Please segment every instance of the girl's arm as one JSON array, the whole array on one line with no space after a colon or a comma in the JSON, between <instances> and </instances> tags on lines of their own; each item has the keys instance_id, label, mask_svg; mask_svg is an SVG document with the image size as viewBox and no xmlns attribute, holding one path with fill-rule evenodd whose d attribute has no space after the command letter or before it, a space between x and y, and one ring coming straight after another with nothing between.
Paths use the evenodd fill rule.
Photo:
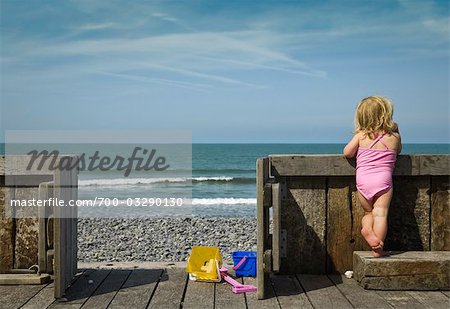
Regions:
<instances>
[{"instance_id":1,"label":"girl's arm","mask_svg":"<svg viewBox=\"0 0 450 309\"><path fill-rule=\"evenodd\" d=\"M393 132L394 132L394 136L398 138L398 141L397 154L401 154L400 153L402 149L401 137L397 123L395 123L395 128Z\"/></svg>"},{"instance_id":2,"label":"girl's arm","mask_svg":"<svg viewBox=\"0 0 450 309\"><path fill-rule=\"evenodd\" d=\"M355 155L358 149L359 145L359 141L360 137L358 132L357 134L355 134L351 141L345 146L343 153L345 158L353 158Z\"/></svg>"},{"instance_id":3,"label":"girl's arm","mask_svg":"<svg viewBox=\"0 0 450 309\"><path fill-rule=\"evenodd\" d=\"M400 153L402 149L401 135L398 133L398 137L399 141L398 147L397 154L401 154Z\"/></svg>"}]
</instances>

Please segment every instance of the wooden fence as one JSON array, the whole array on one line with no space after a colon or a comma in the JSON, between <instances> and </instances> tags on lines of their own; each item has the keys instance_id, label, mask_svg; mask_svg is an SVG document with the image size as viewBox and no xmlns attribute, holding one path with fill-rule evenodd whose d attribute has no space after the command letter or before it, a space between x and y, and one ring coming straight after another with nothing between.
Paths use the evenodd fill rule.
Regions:
<instances>
[{"instance_id":1,"label":"wooden fence","mask_svg":"<svg viewBox=\"0 0 450 309\"><path fill-rule=\"evenodd\" d=\"M53 198L66 201L77 200L78 169L74 168L69 170L57 169L53 171L49 169L48 164L38 169L27 170L26 167L30 161L30 156L10 156L0 158L0 273L16 269L25 269L35 264L39 266L40 272L53 274L55 279L54 292L56 298L62 297L77 271L77 207L26 207L10 206L10 200L46 200ZM71 165L76 166L77 157L71 156L59 156L58 160L66 160Z\"/></svg>"},{"instance_id":2,"label":"wooden fence","mask_svg":"<svg viewBox=\"0 0 450 309\"><path fill-rule=\"evenodd\" d=\"M267 281L267 274L271 272L286 274L304 273L309 274L342 273L352 269L352 252L360 250L370 250L360 233L363 210L358 200L355 182L355 161L346 159L338 155L274 155L257 160L258 269L258 279L259 297L264 298L264 285ZM385 244L386 250L450 250L450 220L449 195L450 155L400 155L394 173L394 193L388 217L389 229Z\"/></svg>"}]
</instances>

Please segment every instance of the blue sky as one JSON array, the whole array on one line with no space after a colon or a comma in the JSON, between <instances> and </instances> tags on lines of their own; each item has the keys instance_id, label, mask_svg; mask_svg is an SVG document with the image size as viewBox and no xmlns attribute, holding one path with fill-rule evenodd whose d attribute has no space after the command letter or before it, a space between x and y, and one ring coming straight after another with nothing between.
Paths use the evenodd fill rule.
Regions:
<instances>
[{"instance_id":1,"label":"blue sky","mask_svg":"<svg viewBox=\"0 0 450 309\"><path fill-rule=\"evenodd\" d=\"M449 142L449 7L447 1L140 1L87 0L67 1L23 1L1 0L1 136L8 130L192 130L193 142L321 142L344 143L351 137L355 104L362 98L374 94L387 96L395 103L395 118L400 126L404 141L410 143Z\"/></svg>"}]
</instances>

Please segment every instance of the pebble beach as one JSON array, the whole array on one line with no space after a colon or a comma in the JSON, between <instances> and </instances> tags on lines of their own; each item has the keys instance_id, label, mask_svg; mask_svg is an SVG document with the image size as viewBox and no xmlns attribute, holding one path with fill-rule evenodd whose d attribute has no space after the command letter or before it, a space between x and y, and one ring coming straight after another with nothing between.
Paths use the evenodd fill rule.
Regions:
<instances>
[{"instance_id":1,"label":"pebble beach","mask_svg":"<svg viewBox=\"0 0 450 309\"><path fill-rule=\"evenodd\" d=\"M156 261L179 262L188 260L192 246L219 246L224 262L231 263L231 251L256 251L256 218L200 217L192 217L190 218L156 218L128 219L94 218L78 220L78 261L83 262L103 262Z\"/></svg>"}]
</instances>

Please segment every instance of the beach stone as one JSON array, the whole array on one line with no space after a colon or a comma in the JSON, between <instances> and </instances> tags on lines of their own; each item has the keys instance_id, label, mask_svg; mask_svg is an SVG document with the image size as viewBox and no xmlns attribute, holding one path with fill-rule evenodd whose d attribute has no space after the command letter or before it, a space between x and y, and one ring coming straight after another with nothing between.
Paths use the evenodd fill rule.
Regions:
<instances>
[{"instance_id":1,"label":"beach stone","mask_svg":"<svg viewBox=\"0 0 450 309\"><path fill-rule=\"evenodd\" d=\"M78 261L84 261L135 261L165 261L170 262L187 261L192 247L198 245L204 245L219 246L224 262L231 263L231 253L238 250L255 251L256 245L256 218L228 218L224 217L216 218L195 217L191 218L151 218L129 219L125 218L105 219L93 219L80 218L78 224ZM119 226L124 228L119 230L115 228Z\"/></svg>"},{"instance_id":2,"label":"beach stone","mask_svg":"<svg viewBox=\"0 0 450 309\"><path fill-rule=\"evenodd\" d=\"M448 290L450 279L450 251L422 251L392 252L391 257L374 258L369 251L355 251L353 254L353 265L354 277L365 289L388 290Z\"/></svg>"}]
</instances>

